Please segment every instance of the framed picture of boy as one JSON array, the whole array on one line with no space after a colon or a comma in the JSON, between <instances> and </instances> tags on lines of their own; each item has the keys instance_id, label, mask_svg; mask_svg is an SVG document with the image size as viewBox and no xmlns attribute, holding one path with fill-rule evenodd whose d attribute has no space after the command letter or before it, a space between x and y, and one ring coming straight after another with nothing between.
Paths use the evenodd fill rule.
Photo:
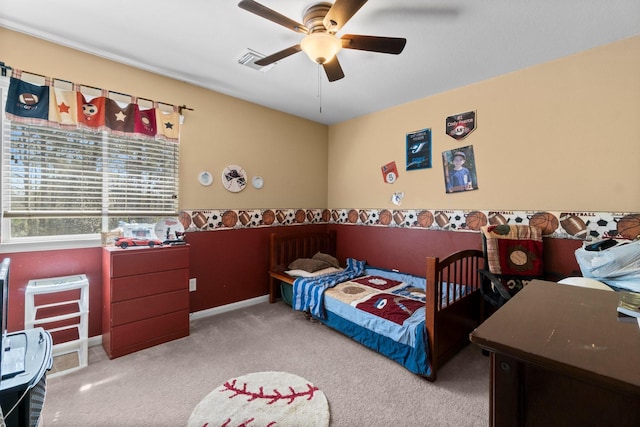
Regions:
<instances>
[{"instance_id":1,"label":"framed picture of boy","mask_svg":"<svg viewBox=\"0 0 640 427\"><path fill-rule=\"evenodd\" d=\"M450 193L474 190L478 189L475 160L472 145L445 151L442 154L446 193Z\"/></svg>"}]
</instances>

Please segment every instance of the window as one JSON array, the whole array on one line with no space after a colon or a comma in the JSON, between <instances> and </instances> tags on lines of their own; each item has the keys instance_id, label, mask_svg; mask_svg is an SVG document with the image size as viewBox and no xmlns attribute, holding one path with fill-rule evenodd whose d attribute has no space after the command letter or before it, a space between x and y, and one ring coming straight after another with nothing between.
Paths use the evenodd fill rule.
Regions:
<instances>
[{"instance_id":1,"label":"window","mask_svg":"<svg viewBox=\"0 0 640 427\"><path fill-rule=\"evenodd\" d=\"M131 134L126 135L76 128L27 124L7 119L4 112L9 78L0 78L2 102L2 242L10 241L76 238L115 229L124 223L153 223L166 216L176 216L178 209L178 166L179 144L171 140L138 137Z\"/></svg>"}]
</instances>

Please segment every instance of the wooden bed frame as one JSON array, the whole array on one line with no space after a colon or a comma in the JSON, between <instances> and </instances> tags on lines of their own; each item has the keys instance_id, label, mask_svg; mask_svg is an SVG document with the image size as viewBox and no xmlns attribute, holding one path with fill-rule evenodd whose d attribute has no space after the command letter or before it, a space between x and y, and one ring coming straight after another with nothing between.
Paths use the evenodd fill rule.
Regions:
<instances>
[{"instance_id":1,"label":"wooden bed frame","mask_svg":"<svg viewBox=\"0 0 640 427\"><path fill-rule=\"evenodd\" d=\"M426 296L426 315L425 324L428 332L429 356L432 368L432 376L428 380L435 381L438 369L469 343L469 334L479 325L482 303L478 270L483 267L483 254L481 250L470 249L457 252L445 258L426 257L426 279L428 292ZM280 235L272 233L270 237L270 268L269 272L270 302L275 302L279 295L279 282L292 284L295 278L284 273L289 263L299 258L311 258L315 253L320 252L336 255L336 234L333 230L326 233L307 233ZM435 284L444 282L468 285L471 291L460 297L454 302L442 307L441 287Z\"/></svg>"}]
</instances>

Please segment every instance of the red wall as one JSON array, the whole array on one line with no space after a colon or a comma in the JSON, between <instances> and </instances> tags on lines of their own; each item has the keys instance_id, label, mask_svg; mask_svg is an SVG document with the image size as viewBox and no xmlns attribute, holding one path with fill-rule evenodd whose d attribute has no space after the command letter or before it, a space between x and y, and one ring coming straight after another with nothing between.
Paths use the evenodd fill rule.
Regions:
<instances>
[{"instance_id":1,"label":"red wall","mask_svg":"<svg viewBox=\"0 0 640 427\"><path fill-rule=\"evenodd\" d=\"M385 227L372 227L341 225L329 225L329 228L337 230L337 255L340 260L349 257L367 261L368 264L389 269L395 269L423 277L426 273L426 256L433 256L443 257L462 249L481 249L480 233L472 233L414 229Z\"/></svg>"},{"instance_id":2,"label":"red wall","mask_svg":"<svg viewBox=\"0 0 640 427\"><path fill-rule=\"evenodd\" d=\"M337 233L337 255L340 260L349 257L367 261L369 264L390 269L395 269L418 275L424 275L426 268L425 257L432 256L445 257L457 251L465 249L482 249L481 236L479 232L463 232L385 227L342 225L328 225L328 229L335 229ZM574 253L576 249L582 246L582 241L578 240L544 238L544 264L546 277L559 279L571 275L581 275Z\"/></svg>"},{"instance_id":3,"label":"red wall","mask_svg":"<svg viewBox=\"0 0 640 427\"><path fill-rule=\"evenodd\" d=\"M269 235L274 232L296 232L304 230L324 231L327 225L316 225L269 227L225 230L209 232L198 232L188 233L185 239L190 245L191 277L197 279L197 291L191 293L191 313L268 294Z\"/></svg>"},{"instance_id":4,"label":"red wall","mask_svg":"<svg viewBox=\"0 0 640 427\"><path fill-rule=\"evenodd\" d=\"M197 291L190 293L190 312L196 312L268 294L268 259L269 235L274 232L287 233L298 233L306 230L321 231L333 228L337 233L337 257L343 262L348 257L365 260L370 264L386 268L392 268L418 275L425 275L425 257L432 255L444 257L458 250L469 248L481 248L480 234L473 232L461 232L334 224L315 224L278 227L268 227L187 233L186 240L191 246L190 255L190 277L197 279ZM9 330L23 330L24 320L24 295L28 281L32 279L80 274L86 274L90 283L89 337L101 335L102 297L101 248L46 251L5 254L0 257L11 257ZM545 270L552 276L560 278L571 275L581 275L573 252L583 244L579 240L545 239Z\"/></svg>"},{"instance_id":5,"label":"red wall","mask_svg":"<svg viewBox=\"0 0 640 427\"><path fill-rule=\"evenodd\" d=\"M3 258L9 257L11 259L9 284L10 285L8 327L9 331L24 330L24 319L25 291L29 280L80 274L86 274L89 282L89 336L101 335L102 296L101 291L101 248L79 249L30 252L25 252L0 255Z\"/></svg>"}]
</instances>

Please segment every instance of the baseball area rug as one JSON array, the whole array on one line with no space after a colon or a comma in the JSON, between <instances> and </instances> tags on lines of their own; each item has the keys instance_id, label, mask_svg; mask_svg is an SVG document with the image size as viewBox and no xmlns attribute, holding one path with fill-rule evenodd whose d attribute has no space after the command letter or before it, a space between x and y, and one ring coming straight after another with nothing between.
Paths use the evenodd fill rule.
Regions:
<instances>
[{"instance_id":1,"label":"baseball area rug","mask_svg":"<svg viewBox=\"0 0 640 427\"><path fill-rule=\"evenodd\" d=\"M188 421L188 427L281 427L286 426L325 427L329 426L330 415L328 402L324 393L304 378L289 373L269 371L249 374L227 380L204 398L194 409Z\"/></svg>"}]
</instances>

